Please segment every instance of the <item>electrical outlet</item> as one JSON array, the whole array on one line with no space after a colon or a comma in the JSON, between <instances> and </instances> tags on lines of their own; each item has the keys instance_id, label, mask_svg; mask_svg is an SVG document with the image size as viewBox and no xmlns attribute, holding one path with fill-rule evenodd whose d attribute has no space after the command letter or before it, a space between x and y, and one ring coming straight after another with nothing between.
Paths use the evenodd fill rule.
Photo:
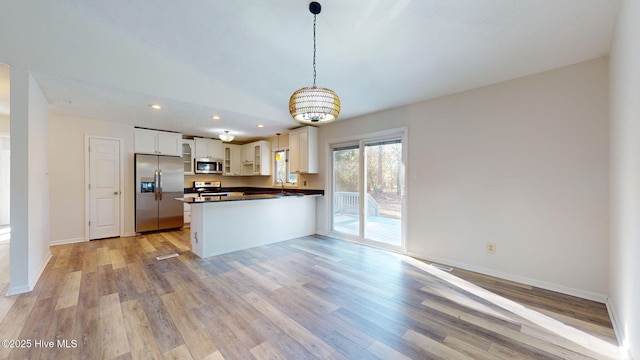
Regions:
<instances>
[{"instance_id":1,"label":"electrical outlet","mask_svg":"<svg viewBox=\"0 0 640 360\"><path fill-rule=\"evenodd\" d=\"M486 249L487 253L491 254L495 254L496 252L496 247L495 243L489 242L488 244L487 242Z\"/></svg>"}]
</instances>

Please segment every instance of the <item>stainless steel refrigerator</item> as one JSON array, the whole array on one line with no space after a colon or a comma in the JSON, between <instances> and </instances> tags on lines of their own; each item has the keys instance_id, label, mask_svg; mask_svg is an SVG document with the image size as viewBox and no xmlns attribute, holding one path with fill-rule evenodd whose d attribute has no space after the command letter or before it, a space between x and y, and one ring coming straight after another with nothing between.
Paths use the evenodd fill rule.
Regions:
<instances>
[{"instance_id":1,"label":"stainless steel refrigerator","mask_svg":"<svg viewBox=\"0 0 640 360\"><path fill-rule=\"evenodd\" d=\"M183 197L184 189L184 169L181 157L135 154L135 161L136 194L135 203L135 228L137 233L167 229L178 228L184 226L183 209L183 202L174 199Z\"/></svg>"}]
</instances>

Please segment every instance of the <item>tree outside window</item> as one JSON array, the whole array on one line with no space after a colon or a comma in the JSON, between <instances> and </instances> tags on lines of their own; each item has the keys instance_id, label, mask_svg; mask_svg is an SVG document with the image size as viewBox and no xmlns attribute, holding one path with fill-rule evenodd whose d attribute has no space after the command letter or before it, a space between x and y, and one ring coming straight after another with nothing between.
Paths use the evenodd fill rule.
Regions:
<instances>
[{"instance_id":1,"label":"tree outside window","mask_svg":"<svg viewBox=\"0 0 640 360\"><path fill-rule=\"evenodd\" d=\"M285 150L279 150L274 152L275 170L275 175L274 182L277 184L281 184L284 180L285 184L293 185L297 184L298 174L292 173L290 172L289 161L289 149Z\"/></svg>"}]
</instances>

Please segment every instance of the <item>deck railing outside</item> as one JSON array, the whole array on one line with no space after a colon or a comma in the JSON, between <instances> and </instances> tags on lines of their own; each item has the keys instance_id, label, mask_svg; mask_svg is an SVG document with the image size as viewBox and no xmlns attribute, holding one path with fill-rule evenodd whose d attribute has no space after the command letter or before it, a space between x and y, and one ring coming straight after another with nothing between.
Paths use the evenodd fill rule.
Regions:
<instances>
[{"instance_id":1,"label":"deck railing outside","mask_svg":"<svg viewBox=\"0 0 640 360\"><path fill-rule=\"evenodd\" d=\"M359 192L334 192L334 201L333 205L334 213L355 214L359 213ZM366 206L367 216L380 216L380 207L373 197L368 192L365 198L367 202Z\"/></svg>"}]
</instances>

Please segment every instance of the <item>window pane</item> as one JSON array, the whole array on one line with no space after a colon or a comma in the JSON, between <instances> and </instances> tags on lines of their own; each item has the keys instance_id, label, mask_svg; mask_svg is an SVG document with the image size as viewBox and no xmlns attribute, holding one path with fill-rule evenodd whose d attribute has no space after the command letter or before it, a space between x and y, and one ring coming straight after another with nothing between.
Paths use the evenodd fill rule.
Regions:
<instances>
[{"instance_id":1,"label":"window pane","mask_svg":"<svg viewBox=\"0 0 640 360\"><path fill-rule=\"evenodd\" d=\"M402 145L400 139L374 142L365 144L365 171L366 187L364 207L365 219L365 238L371 240L387 243L393 245L401 245L402 198L401 194L402 180Z\"/></svg>"},{"instance_id":2,"label":"window pane","mask_svg":"<svg viewBox=\"0 0 640 360\"><path fill-rule=\"evenodd\" d=\"M297 184L298 174L291 174L289 164L289 150L281 150L275 152L274 167L275 171L274 178L274 183L279 184L284 181L285 183L292 184Z\"/></svg>"},{"instance_id":3,"label":"window pane","mask_svg":"<svg viewBox=\"0 0 640 360\"><path fill-rule=\"evenodd\" d=\"M286 151L282 150L280 151L276 151L275 154L275 177L274 181L277 183L284 181L286 181L286 169L287 171L286 162L285 152Z\"/></svg>"},{"instance_id":4,"label":"window pane","mask_svg":"<svg viewBox=\"0 0 640 360\"><path fill-rule=\"evenodd\" d=\"M290 151L286 149L286 168L287 178L289 183L296 184L298 178L298 174L294 173L292 174L290 171Z\"/></svg>"},{"instance_id":5,"label":"window pane","mask_svg":"<svg viewBox=\"0 0 640 360\"><path fill-rule=\"evenodd\" d=\"M350 147L348 148L334 149L333 154L333 188L334 192L333 205L333 230L337 232L358 236L360 231L359 226L359 166L359 148Z\"/></svg>"}]
</instances>

